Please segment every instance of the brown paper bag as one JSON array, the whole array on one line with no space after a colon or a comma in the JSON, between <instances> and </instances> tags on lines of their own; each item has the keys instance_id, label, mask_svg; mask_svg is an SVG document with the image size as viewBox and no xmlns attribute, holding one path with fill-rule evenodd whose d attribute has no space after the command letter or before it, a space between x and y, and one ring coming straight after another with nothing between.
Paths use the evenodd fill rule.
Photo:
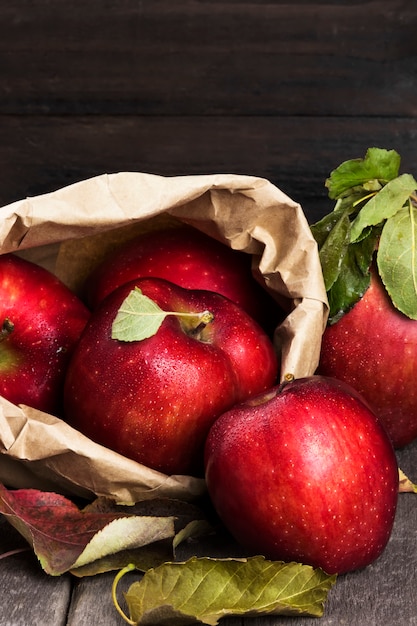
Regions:
<instances>
[{"instance_id":1,"label":"brown paper bag","mask_svg":"<svg viewBox=\"0 0 417 626\"><path fill-rule=\"evenodd\" d=\"M276 330L274 340L282 360L281 378L288 372L297 377L313 374L318 362L322 333L326 323L328 310L326 294L316 245L301 207L268 181L257 177L228 174L168 177L132 172L125 172L95 177L50 193L16 202L1 208L0 253L14 251L52 270L69 286L76 291L87 274L97 264L108 249L139 231L178 221L189 224L235 249L251 254L254 275L288 312L286 319ZM120 502L132 502L155 496L193 499L204 492L204 480L186 476L167 476L129 460L91 441L57 418L24 406L17 407L0 397L0 481L11 487L37 487L81 496L108 495Z\"/></svg>"}]
</instances>

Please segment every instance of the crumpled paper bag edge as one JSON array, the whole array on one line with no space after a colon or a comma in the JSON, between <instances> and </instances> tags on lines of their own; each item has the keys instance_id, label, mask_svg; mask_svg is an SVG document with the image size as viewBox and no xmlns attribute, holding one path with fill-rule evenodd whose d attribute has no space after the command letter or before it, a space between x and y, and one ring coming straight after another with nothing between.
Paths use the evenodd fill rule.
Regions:
<instances>
[{"instance_id":1,"label":"crumpled paper bag edge","mask_svg":"<svg viewBox=\"0 0 417 626\"><path fill-rule=\"evenodd\" d=\"M313 373L317 366L322 332L326 324L328 308L317 248L300 205L292 200L266 179L251 176L228 174L170 177L132 172L122 172L115 174L106 174L79 182L54 192L16 202L2 209L4 219L0 228L0 253L27 250L47 246L145 220L165 212L217 238L221 238L232 247L258 256L259 268L268 289L272 290L284 286L285 296L293 299L294 308L275 334L276 345L282 348L283 366L281 377L289 373L299 377ZM271 220L276 219L278 207L295 216L306 248L287 245L280 245L278 258L272 259L276 266L271 266L270 250ZM293 270L300 270L300 256L311 260L311 276L306 279L301 290L299 284L290 288L287 278L282 275L283 264L291 258L295 250L299 255L293 263ZM246 207L259 209L259 199L263 201L255 220L249 211L237 220L232 199L243 199ZM140 200L145 188L150 193L151 200L138 215L125 210L125 201L132 207ZM41 475L45 468L65 480L69 478L58 470L53 456L38 471ZM199 207L203 198L208 202L208 214L202 217ZM24 460L25 465L38 462L30 458ZM107 218L98 221L97 217L103 211ZM136 193L134 182L139 183L140 193ZM82 484L76 488L85 489ZM169 197L169 207L165 204ZM228 201L225 210L225 197Z\"/></svg>"}]
</instances>

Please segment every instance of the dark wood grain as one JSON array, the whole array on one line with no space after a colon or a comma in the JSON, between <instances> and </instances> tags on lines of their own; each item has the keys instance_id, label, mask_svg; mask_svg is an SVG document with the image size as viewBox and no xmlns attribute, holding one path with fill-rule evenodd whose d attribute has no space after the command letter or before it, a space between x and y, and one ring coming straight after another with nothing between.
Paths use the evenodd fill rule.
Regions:
<instances>
[{"instance_id":1,"label":"dark wood grain","mask_svg":"<svg viewBox=\"0 0 417 626\"><path fill-rule=\"evenodd\" d=\"M417 5L414 0L360 2L229 2L198 0L173 3L162 0L146 3L127 0L121 4L72 1L65 4L46 0L34 3L24 0L0 6L0 165L2 173L0 204L47 191L104 172L128 170L149 171L165 175L225 172L247 173L267 177L302 204L311 222L330 209L323 183L329 172L343 160L362 156L368 146L394 148L402 155L405 171L416 170L416 139Z\"/></svg>"},{"instance_id":2,"label":"dark wood grain","mask_svg":"<svg viewBox=\"0 0 417 626\"><path fill-rule=\"evenodd\" d=\"M1 593L0 626L25 626L29 624L36 626L64 626L71 596L72 581L69 576L63 576L59 578L50 577L44 573L31 549L0 559L0 583ZM21 536L9 524L4 517L0 517L0 556L12 551L29 547Z\"/></svg>"},{"instance_id":3,"label":"dark wood grain","mask_svg":"<svg viewBox=\"0 0 417 626\"><path fill-rule=\"evenodd\" d=\"M163 175L204 174L226 172L256 175L266 177L301 204L308 218L313 221L332 208L324 183L331 170L344 160L364 156L367 148L374 145L400 151L404 171L417 172L417 119L353 118L329 118L219 117L186 117L84 116L50 117L46 120L42 116L18 117L7 118L7 125L0 126L0 165L2 176L0 191L0 204L4 205L29 195L44 193L91 176L118 171L143 171Z\"/></svg>"},{"instance_id":4,"label":"dark wood grain","mask_svg":"<svg viewBox=\"0 0 417 626\"><path fill-rule=\"evenodd\" d=\"M103 3L98 1L61 3L45 0L35 3L21 0L10 4L4 3L0 9L0 53L3 60L0 70L1 90L0 113L42 114L68 113L156 115L351 115L413 116L416 112L414 81L417 69L416 40L417 4L413 1L339 2L335 4L276 2L272 3L185 1L170 3L163 0L144 2Z\"/></svg>"}]
</instances>

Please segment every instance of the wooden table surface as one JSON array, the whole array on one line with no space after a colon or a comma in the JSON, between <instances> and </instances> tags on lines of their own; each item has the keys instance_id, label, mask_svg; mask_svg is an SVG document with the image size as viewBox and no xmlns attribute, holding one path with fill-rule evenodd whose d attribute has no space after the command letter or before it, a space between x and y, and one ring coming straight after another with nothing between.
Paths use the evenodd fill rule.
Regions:
<instances>
[{"instance_id":1,"label":"wooden table surface","mask_svg":"<svg viewBox=\"0 0 417 626\"><path fill-rule=\"evenodd\" d=\"M316 626L407 626L417 625L417 609L415 595L415 587L417 579L417 494L401 493L393 532L385 551L377 561L363 570L340 576L330 592L323 617L319 619L306 617L300 618L289 617L225 618L220 621L225 626ZM103 574L88 578L79 579L67 574L56 578L45 574L31 551L25 551L0 560L0 587L1 591L0 626L121 626L125 623L112 605L111 590L114 573ZM216 556L235 556L239 554L239 548L231 542L205 541L198 544L191 543L184 546L178 554L179 559L189 558L192 554ZM26 545L24 540L4 519L0 519L0 555ZM417 479L417 441L397 453L401 468L411 478ZM122 594L139 575L135 572L126 576L120 583L119 600L123 606Z\"/></svg>"}]
</instances>

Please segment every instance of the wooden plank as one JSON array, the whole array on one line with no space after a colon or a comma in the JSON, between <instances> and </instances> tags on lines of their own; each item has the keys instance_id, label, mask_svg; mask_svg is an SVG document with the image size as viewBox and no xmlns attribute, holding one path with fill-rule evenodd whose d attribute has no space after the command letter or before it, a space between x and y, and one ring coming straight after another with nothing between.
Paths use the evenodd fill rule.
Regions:
<instances>
[{"instance_id":1,"label":"wooden plank","mask_svg":"<svg viewBox=\"0 0 417 626\"><path fill-rule=\"evenodd\" d=\"M71 580L69 576L53 578L44 574L31 550L0 559L0 583L1 593L0 626L62 626L66 625L66 618L71 595ZM4 517L0 517L0 555L27 545L20 535L11 527Z\"/></svg>"},{"instance_id":2,"label":"wooden plank","mask_svg":"<svg viewBox=\"0 0 417 626\"><path fill-rule=\"evenodd\" d=\"M310 221L314 221L334 206L328 200L324 182L331 170L344 160L364 156L367 148L374 145L398 151L402 156L403 171L417 173L417 119L346 118L204 117L68 116L32 117L10 116L0 127L0 165L2 176L0 191L0 207L29 195L44 193L91 176L118 171L142 171L165 175L186 175L228 172L254 175L268 178L296 201L301 203Z\"/></svg>"},{"instance_id":3,"label":"wooden plank","mask_svg":"<svg viewBox=\"0 0 417 626\"><path fill-rule=\"evenodd\" d=\"M122 3L107 3L105 10L99 0L84 3L71 0L66 4L43 0L34 4L28 0L0 6L0 82L2 93L0 113L38 114L245 115L360 115L411 116L416 115L415 78L417 71L416 38L417 4L412 0L389 2L383 0L359 3L281 3L182 1L174 3L161 0L145 3L129 0Z\"/></svg>"},{"instance_id":4,"label":"wooden plank","mask_svg":"<svg viewBox=\"0 0 417 626\"><path fill-rule=\"evenodd\" d=\"M74 584L74 590L66 624L68 626L89 626L96 624L102 626L125 626L126 622L119 615L114 606L111 593L112 585L115 573L111 572L84 579L76 580ZM129 586L133 581L122 581L120 584L118 599L123 604L122 592L127 591ZM135 574L135 579L139 578ZM123 607L125 611L127 607Z\"/></svg>"}]
</instances>

